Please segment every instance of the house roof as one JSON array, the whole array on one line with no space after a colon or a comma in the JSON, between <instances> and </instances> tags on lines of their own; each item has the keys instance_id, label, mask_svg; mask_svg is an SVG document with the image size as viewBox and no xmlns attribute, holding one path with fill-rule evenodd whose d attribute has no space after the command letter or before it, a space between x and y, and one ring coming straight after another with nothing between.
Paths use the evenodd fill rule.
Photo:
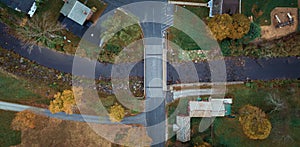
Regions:
<instances>
[{"instance_id":1,"label":"house roof","mask_svg":"<svg viewBox=\"0 0 300 147\"><path fill-rule=\"evenodd\" d=\"M190 101L189 104L189 113L190 117L212 117L225 116L225 112L226 112L224 103L225 104L232 104L232 99L211 99L211 101Z\"/></svg>"},{"instance_id":2,"label":"house roof","mask_svg":"<svg viewBox=\"0 0 300 147\"><path fill-rule=\"evenodd\" d=\"M60 13L76 22L81 25L83 25L89 15L91 11L92 10L80 2L76 0L68 0L63 6L60 12Z\"/></svg>"},{"instance_id":3,"label":"house roof","mask_svg":"<svg viewBox=\"0 0 300 147\"><path fill-rule=\"evenodd\" d=\"M176 133L176 136L177 140L181 141L182 142L186 142L190 140L190 117L188 116L177 116L176 119L178 129Z\"/></svg>"},{"instance_id":4,"label":"house roof","mask_svg":"<svg viewBox=\"0 0 300 147\"><path fill-rule=\"evenodd\" d=\"M13 9L22 11L23 12L28 13L33 5L33 3L36 1L34 0L0 0L0 2L4 3L5 4L9 7Z\"/></svg>"},{"instance_id":5,"label":"house roof","mask_svg":"<svg viewBox=\"0 0 300 147\"><path fill-rule=\"evenodd\" d=\"M75 4L77 0L67 0L69 1L65 2L61 10L60 9L60 13L64 15L64 16L68 16L68 15L71 11Z\"/></svg>"}]
</instances>

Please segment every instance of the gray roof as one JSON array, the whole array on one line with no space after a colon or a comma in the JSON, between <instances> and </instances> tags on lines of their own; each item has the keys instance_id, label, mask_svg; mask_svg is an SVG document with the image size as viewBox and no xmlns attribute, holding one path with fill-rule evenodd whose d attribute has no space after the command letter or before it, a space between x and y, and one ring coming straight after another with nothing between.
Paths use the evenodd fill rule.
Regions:
<instances>
[{"instance_id":1,"label":"gray roof","mask_svg":"<svg viewBox=\"0 0 300 147\"><path fill-rule=\"evenodd\" d=\"M65 16L69 16L68 15L71 11L75 4L77 0L67 0L69 1L65 3L62 8L60 12L62 14Z\"/></svg>"},{"instance_id":2,"label":"gray roof","mask_svg":"<svg viewBox=\"0 0 300 147\"><path fill-rule=\"evenodd\" d=\"M190 117L188 116L177 116L176 119L176 121L178 129L176 135L177 140L182 142L186 142L190 140Z\"/></svg>"},{"instance_id":3,"label":"gray roof","mask_svg":"<svg viewBox=\"0 0 300 147\"><path fill-rule=\"evenodd\" d=\"M60 12L60 13L64 15L81 25L83 25L86 20L88 16L91 11L91 9L86 6L78 1L76 0L68 0L68 2L64 4Z\"/></svg>"},{"instance_id":4,"label":"gray roof","mask_svg":"<svg viewBox=\"0 0 300 147\"><path fill-rule=\"evenodd\" d=\"M13 9L17 9L16 8L22 11L23 12L28 13L30 10L32 6L35 1L36 0L0 0L0 2L5 4L9 7Z\"/></svg>"}]
</instances>

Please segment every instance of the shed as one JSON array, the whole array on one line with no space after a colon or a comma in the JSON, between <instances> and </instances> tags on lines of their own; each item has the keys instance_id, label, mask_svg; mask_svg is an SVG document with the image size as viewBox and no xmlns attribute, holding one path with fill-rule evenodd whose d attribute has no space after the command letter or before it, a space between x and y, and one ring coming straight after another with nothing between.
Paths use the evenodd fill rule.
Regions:
<instances>
[{"instance_id":1,"label":"shed","mask_svg":"<svg viewBox=\"0 0 300 147\"><path fill-rule=\"evenodd\" d=\"M30 15L31 18L35 12L37 8L35 0L0 0L0 2L5 4L9 7L17 11L22 12L23 12Z\"/></svg>"}]
</instances>

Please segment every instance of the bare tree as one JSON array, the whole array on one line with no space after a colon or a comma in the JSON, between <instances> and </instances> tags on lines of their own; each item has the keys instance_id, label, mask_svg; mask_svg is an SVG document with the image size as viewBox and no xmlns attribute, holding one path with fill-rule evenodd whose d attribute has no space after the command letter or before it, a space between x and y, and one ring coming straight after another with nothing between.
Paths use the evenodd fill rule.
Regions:
<instances>
[{"instance_id":1,"label":"bare tree","mask_svg":"<svg viewBox=\"0 0 300 147\"><path fill-rule=\"evenodd\" d=\"M42 16L38 16L34 17L28 21L26 25L22 27L19 27L16 29L18 37L24 42L24 46L29 46L31 50L34 45L51 47L55 47L55 45L60 44L62 43L63 39L61 35L60 35L62 31L64 28L64 26L60 24L57 20L53 20L49 19L50 17L50 13L48 12Z\"/></svg>"},{"instance_id":2,"label":"bare tree","mask_svg":"<svg viewBox=\"0 0 300 147\"><path fill-rule=\"evenodd\" d=\"M274 109L269 113L272 113L276 111L279 111L285 108L286 108L286 106L283 100L274 93L270 94L269 94L267 98L268 103L269 103L274 106Z\"/></svg>"}]
</instances>

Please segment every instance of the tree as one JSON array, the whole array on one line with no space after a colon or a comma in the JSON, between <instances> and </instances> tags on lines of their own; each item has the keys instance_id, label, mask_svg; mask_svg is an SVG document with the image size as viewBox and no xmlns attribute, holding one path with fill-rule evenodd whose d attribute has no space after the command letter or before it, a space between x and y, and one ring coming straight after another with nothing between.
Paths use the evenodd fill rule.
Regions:
<instances>
[{"instance_id":1,"label":"tree","mask_svg":"<svg viewBox=\"0 0 300 147\"><path fill-rule=\"evenodd\" d=\"M18 112L13 120L11 125L14 130L23 130L31 128L29 129L31 129L35 128L36 124L35 120L36 116L37 115L32 112L28 110L26 110L24 111Z\"/></svg>"},{"instance_id":2,"label":"tree","mask_svg":"<svg viewBox=\"0 0 300 147\"><path fill-rule=\"evenodd\" d=\"M51 113L65 112L67 114L73 114L73 112L76 102L75 103L75 98L73 92L78 92L78 94L82 94L82 88L76 87L74 87L73 90L65 90L62 92L58 92L58 93L54 95L54 100L50 102L50 104L49 109Z\"/></svg>"},{"instance_id":3,"label":"tree","mask_svg":"<svg viewBox=\"0 0 300 147\"><path fill-rule=\"evenodd\" d=\"M208 21L208 26L216 39L218 40L222 40L228 37L228 36L233 28L232 27L233 20L231 16L227 14L224 14L220 15L216 15Z\"/></svg>"},{"instance_id":4,"label":"tree","mask_svg":"<svg viewBox=\"0 0 300 147\"><path fill-rule=\"evenodd\" d=\"M123 117L124 119L125 113L125 109L120 105L116 103L112 106L111 105L109 117L112 122L118 122L122 121Z\"/></svg>"},{"instance_id":5,"label":"tree","mask_svg":"<svg viewBox=\"0 0 300 147\"><path fill-rule=\"evenodd\" d=\"M50 16L51 16L49 11L42 16L36 16L29 20L26 25L22 27L18 27L16 30L19 38L23 41L25 46L29 46L31 48L35 45L44 45L48 47L56 47L54 46L59 45L63 42L63 38L59 35L65 27L56 21L58 20L49 20Z\"/></svg>"},{"instance_id":6,"label":"tree","mask_svg":"<svg viewBox=\"0 0 300 147\"><path fill-rule=\"evenodd\" d=\"M260 109L257 107L249 105L246 105L239 110L239 114L240 114L239 120L242 126L244 134L251 139L264 139L268 137L270 133L272 127L270 121L266 118L266 114Z\"/></svg>"},{"instance_id":7,"label":"tree","mask_svg":"<svg viewBox=\"0 0 300 147\"><path fill-rule=\"evenodd\" d=\"M249 32L250 28L250 21L245 15L241 14L234 14L232 17L233 21L232 24L233 26L230 32L230 35L228 37L232 39L239 39L243 37L243 36Z\"/></svg>"},{"instance_id":8,"label":"tree","mask_svg":"<svg viewBox=\"0 0 300 147\"><path fill-rule=\"evenodd\" d=\"M227 14L222 14L220 15L216 15L208 21L208 26L210 29L215 38L220 41L226 38L237 39L239 39L249 32L250 26L250 21L245 15L241 14L235 14L232 16L231 16Z\"/></svg>"}]
</instances>

